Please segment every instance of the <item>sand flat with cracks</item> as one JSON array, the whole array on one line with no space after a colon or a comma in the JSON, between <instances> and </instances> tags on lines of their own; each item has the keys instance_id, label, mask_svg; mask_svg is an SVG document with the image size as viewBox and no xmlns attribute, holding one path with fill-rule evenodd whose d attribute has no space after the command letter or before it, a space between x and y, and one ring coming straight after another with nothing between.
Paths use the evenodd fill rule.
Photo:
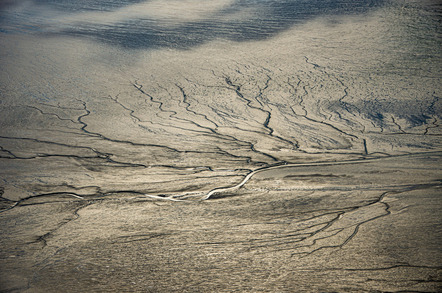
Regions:
<instances>
[{"instance_id":1,"label":"sand flat with cracks","mask_svg":"<svg viewBox=\"0 0 442 293\"><path fill-rule=\"evenodd\" d=\"M405 292L439 292L441 276L441 138L440 5L437 1L311 1L214 1L208 4L197 1L113 1L100 2L22 1L0 3L0 286L2 292Z\"/></svg>"}]
</instances>

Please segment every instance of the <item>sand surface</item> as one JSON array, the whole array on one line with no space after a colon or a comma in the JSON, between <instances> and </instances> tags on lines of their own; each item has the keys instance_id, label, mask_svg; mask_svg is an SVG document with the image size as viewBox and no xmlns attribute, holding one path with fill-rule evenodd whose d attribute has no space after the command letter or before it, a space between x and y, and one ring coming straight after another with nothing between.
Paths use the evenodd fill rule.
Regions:
<instances>
[{"instance_id":1,"label":"sand surface","mask_svg":"<svg viewBox=\"0 0 442 293\"><path fill-rule=\"evenodd\" d=\"M442 160L441 101L441 5L436 1L331 1L330 7L318 2L286 1L176 1L110 1L104 4L40 1L21 1L0 3L0 133L0 292L441 292L441 164Z\"/></svg>"}]
</instances>

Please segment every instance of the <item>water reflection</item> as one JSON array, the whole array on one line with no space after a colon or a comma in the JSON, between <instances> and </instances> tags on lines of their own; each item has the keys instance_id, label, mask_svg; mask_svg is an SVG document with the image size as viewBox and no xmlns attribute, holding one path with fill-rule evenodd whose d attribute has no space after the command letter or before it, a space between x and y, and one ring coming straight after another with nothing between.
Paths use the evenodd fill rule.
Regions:
<instances>
[{"instance_id":1,"label":"water reflection","mask_svg":"<svg viewBox=\"0 0 442 293\"><path fill-rule=\"evenodd\" d=\"M8 33L18 32L81 36L90 37L108 43L125 47L138 48L172 47L179 48L189 48L217 38L239 41L264 39L272 36L295 25L318 16L361 13L382 4L383 0L358 1L338 0L331 1L309 0L222 0L212 1L190 0L163 0L143 1L137 0L117 1L113 0L103 1L75 1L35 0L29 1L7 2L0 6L1 31Z\"/></svg>"}]
</instances>

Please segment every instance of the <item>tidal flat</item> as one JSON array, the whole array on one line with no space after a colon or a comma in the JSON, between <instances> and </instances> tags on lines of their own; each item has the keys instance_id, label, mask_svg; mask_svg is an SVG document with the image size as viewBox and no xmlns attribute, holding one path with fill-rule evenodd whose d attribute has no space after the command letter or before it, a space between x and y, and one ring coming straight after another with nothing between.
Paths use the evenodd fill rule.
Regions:
<instances>
[{"instance_id":1,"label":"tidal flat","mask_svg":"<svg viewBox=\"0 0 442 293\"><path fill-rule=\"evenodd\" d=\"M0 292L440 292L442 275L441 183L442 141L441 119L442 67L442 6L439 1L379 1L219 0L83 1L25 0L0 2Z\"/></svg>"}]
</instances>

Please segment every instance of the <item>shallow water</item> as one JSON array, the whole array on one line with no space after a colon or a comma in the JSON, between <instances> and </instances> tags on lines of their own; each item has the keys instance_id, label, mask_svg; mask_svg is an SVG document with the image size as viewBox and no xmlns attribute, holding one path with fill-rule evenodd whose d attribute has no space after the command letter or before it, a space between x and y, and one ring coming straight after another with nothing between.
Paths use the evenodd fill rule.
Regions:
<instances>
[{"instance_id":1,"label":"shallow water","mask_svg":"<svg viewBox=\"0 0 442 293\"><path fill-rule=\"evenodd\" d=\"M317 17L342 15L352 15L365 13L376 7L381 5L383 1L311 1L257 1L253 0L237 1L230 0L208 1L185 0L185 1L168 0L166 1L19 1L14 5L6 5L2 12L2 28L3 32L41 33L90 37L114 45L132 48L151 48L164 47L188 49L216 39L224 39L238 41L245 41L267 39L283 31Z\"/></svg>"},{"instance_id":2,"label":"shallow water","mask_svg":"<svg viewBox=\"0 0 442 293\"><path fill-rule=\"evenodd\" d=\"M0 222L0 291L39 292L88 292L108 291L157 292L304 292L439 291L440 279L440 231L441 133L441 5L436 1L251 1L151 0L145 1L4 1L0 5Z\"/></svg>"}]
</instances>

